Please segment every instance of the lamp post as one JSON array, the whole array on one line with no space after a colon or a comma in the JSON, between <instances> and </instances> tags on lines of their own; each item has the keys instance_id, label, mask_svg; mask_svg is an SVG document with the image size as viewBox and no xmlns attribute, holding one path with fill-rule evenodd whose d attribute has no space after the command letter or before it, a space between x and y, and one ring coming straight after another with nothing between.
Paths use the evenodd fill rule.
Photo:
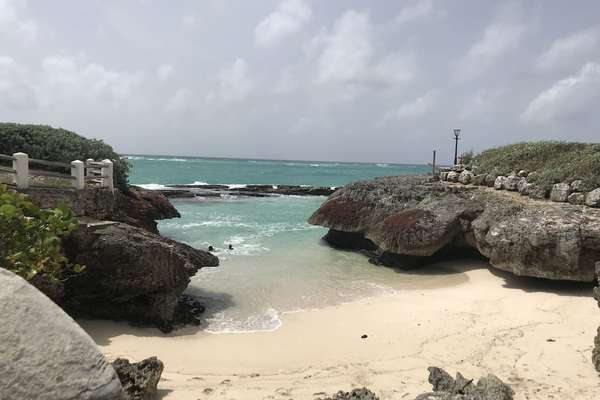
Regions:
<instances>
[{"instance_id":1,"label":"lamp post","mask_svg":"<svg viewBox=\"0 0 600 400\"><path fill-rule=\"evenodd\" d=\"M453 131L454 135L455 145L454 164L455 165L459 164L458 163L458 153L457 155L459 137L461 132L461 129L454 129Z\"/></svg>"}]
</instances>

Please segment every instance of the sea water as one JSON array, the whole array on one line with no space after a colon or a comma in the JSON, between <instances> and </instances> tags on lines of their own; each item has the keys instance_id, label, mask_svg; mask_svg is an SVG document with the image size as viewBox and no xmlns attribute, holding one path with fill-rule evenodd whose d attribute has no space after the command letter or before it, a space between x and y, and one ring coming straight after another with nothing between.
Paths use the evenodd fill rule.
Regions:
<instances>
[{"instance_id":1,"label":"sea water","mask_svg":"<svg viewBox=\"0 0 600 400\"><path fill-rule=\"evenodd\" d=\"M365 256L358 253L335 250L327 246L321 239L327 229L310 225L306 221L327 197L278 196L261 198L228 196L223 198L172 199L173 204L181 214L181 218L161 221L159 227L161 234L203 250L213 246L220 261L220 267L201 269L192 280L187 293L200 297L207 307L204 330L214 333L264 331L279 328L283 313L334 305L392 292L402 285L426 277L416 274L402 274L392 269L371 265ZM409 165L196 158L149 156L128 156L132 167L129 182L149 188L160 188L168 184L188 184L195 183L224 184L238 187L247 184L287 184L338 187L348 183L380 176L425 173L430 167Z\"/></svg>"}]
</instances>

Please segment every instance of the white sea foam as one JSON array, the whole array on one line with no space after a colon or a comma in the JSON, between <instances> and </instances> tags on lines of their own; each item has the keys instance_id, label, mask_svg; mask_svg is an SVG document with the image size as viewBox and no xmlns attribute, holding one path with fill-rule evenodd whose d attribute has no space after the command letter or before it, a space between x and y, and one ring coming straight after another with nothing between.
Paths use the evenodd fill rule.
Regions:
<instances>
[{"instance_id":1,"label":"white sea foam","mask_svg":"<svg viewBox=\"0 0 600 400\"><path fill-rule=\"evenodd\" d=\"M190 184L192 185L208 185L208 183L201 181L194 181L194 182Z\"/></svg>"},{"instance_id":2,"label":"white sea foam","mask_svg":"<svg viewBox=\"0 0 600 400\"><path fill-rule=\"evenodd\" d=\"M235 319L231 317L226 317L224 312L215 313L212 317L207 320L208 325L203 331L213 334L238 333L239 334L246 333L267 332L276 330L281 326L282 322L279 314L277 310L273 308L268 308L263 313L250 315L246 319L242 320Z\"/></svg>"},{"instance_id":3,"label":"white sea foam","mask_svg":"<svg viewBox=\"0 0 600 400\"><path fill-rule=\"evenodd\" d=\"M389 164L385 163L380 163L376 164L376 166L384 168L387 167L389 167Z\"/></svg>"},{"instance_id":4,"label":"white sea foam","mask_svg":"<svg viewBox=\"0 0 600 400\"><path fill-rule=\"evenodd\" d=\"M169 188L164 185L155 183L152 183L148 184L139 184L133 185L149 190L156 190L167 189Z\"/></svg>"}]
</instances>

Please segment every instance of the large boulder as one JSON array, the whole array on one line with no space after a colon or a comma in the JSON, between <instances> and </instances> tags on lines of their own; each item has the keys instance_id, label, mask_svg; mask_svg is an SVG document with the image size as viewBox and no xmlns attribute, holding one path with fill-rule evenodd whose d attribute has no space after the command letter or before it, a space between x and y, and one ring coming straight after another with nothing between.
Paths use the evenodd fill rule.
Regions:
<instances>
[{"instance_id":1,"label":"large boulder","mask_svg":"<svg viewBox=\"0 0 600 400\"><path fill-rule=\"evenodd\" d=\"M170 330L178 314L180 296L190 282L190 278L202 267L213 267L218 265L218 259L211 254L149 232L144 229L121 223L114 223L95 226L82 227L69 236L63 243L68 259L73 263L85 265L85 271L67 280L64 286L64 305L69 312L80 316L113 319L123 319L135 322L142 322L154 324L165 330Z\"/></svg>"},{"instance_id":2,"label":"large boulder","mask_svg":"<svg viewBox=\"0 0 600 400\"><path fill-rule=\"evenodd\" d=\"M122 192L118 190L111 190L104 188L89 188L85 190L79 190L55 188L44 188L34 187L23 190L36 204L43 208L54 208L61 204L65 204L79 217L87 217L99 220L117 221L140 227L154 233L158 233L156 220L175 218L180 217L179 213L164 195L158 192L131 186L127 192Z\"/></svg>"},{"instance_id":3,"label":"large boulder","mask_svg":"<svg viewBox=\"0 0 600 400\"><path fill-rule=\"evenodd\" d=\"M505 189L505 185L507 178L504 176L499 176L497 177L496 177L493 185L494 189L499 190Z\"/></svg>"},{"instance_id":4,"label":"large boulder","mask_svg":"<svg viewBox=\"0 0 600 400\"><path fill-rule=\"evenodd\" d=\"M425 393L417 396L415 400L512 400L514 392L510 386L506 384L494 375L490 374L479 379L476 385L473 383L473 379L467 379L458 372L455 379L446 372L440 368L434 367L429 367L429 382L433 387L433 392Z\"/></svg>"},{"instance_id":5,"label":"large boulder","mask_svg":"<svg viewBox=\"0 0 600 400\"><path fill-rule=\"evenodd\" d=\"M505 190L512 191L517 191L518 189L518 184L521 179L523 179L514 174L512 174L507 177L503 183L503 187Z\"/></svg>"},{"instance_id":6,"label":"large boulder","mask_svg":"<svg viewBox=\"0 0 600 400\"><path fill-rule=\"evenodd\" d=\"M562 182L564 183L558 183L553 185L550 194L550 200L556 202L566 202L570 193L571 189L570 188L570 184Z\"/></svg>"},{"instance_id":7,"label":"large boulder","mask_svg":"<svg viewBox=\"0 0 600 400\"><path fill-rule=\"evenodd\" d=\"M540 202L498 191L493 191L473 186L460 186L431 181L424 177L405 177L382 177L371 181L354 183L338 190L310 217L309 222L335 230L336 240L341 243L345 232L353 235L347 243L361 243L361 235L378 248L376 252L389 255L382 261L395 259L391 255L418 257L431 257L446 249L472 248L487 258L493 266L517 275L591 282L594 278L594 263L600 259L600 210L584 208L566 203Z\"/></svg>"},{"instance_id":8,"label":"large boulder","mask_svg":"<svg viewBox=\"0 0 600 400\"><path fill-rule=\"evenodd\" d=\"M157 392L157 386L164 368L163 363L154 356L136 363L130 363L128 359L118 358L113 362L113 366L121 382L124 393L123 400L148 400L155 399Z\"/></svg>"},{"instance_id":9,"label":"large boulder","mask_svg":"<svg viewBox=\"0 0 600 400\"><path fill-rule=\"evenodd\" d=\"M474 177L474 173L468 170L465 170L461 172L459 176L458 181L463 184L467 184L471 183Z\"/></svg>"},{"instance_id":10,"label":"large boulder","mask_svg":"<svg viewBox=\"0 0 600 400\"><path fill-rule=\"evenodd\" d=\"M458 172L454 171L450 171L447 176L447 180L451 182L458 182L460 175Z\"/></svg>"},{"instance_id":11,"label":"large boulder","mask_svg":"<svg viewBox=\"0 0 600 400\"><path fill-rule=\"evenodd\" d=\"M4 400L21 400L25 399L48 400L114 400L121 398L121 384L112 366L99 351L91 338L66 314L55 304L43 294L24 280L8 271L0 269L0 313L2 320L0 327L0 397Z\"/></svg>"},{"instance_id":12,"label":"large boulder","mask_svg":"<svg viewBox=\"0 0 600 400\"><path fill-rule=\"evenodd\" d=\"M587 194L585 198L585 203L587 206L600 208L600 188L597 188L588 193Z\"/></svg>"}]
</instances>

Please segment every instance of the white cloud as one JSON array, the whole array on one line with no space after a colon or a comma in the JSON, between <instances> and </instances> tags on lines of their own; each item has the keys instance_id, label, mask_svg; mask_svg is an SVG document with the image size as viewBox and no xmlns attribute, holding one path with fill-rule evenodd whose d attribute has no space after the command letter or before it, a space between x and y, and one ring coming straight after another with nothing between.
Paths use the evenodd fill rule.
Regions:
<instances>
[{"instance_id":1,"label":"white cloud","mask_svg":"<svg viewBox=\"0 0 600 400\"><path fill-rule=\"evenodd\" d=\"M399 108L394 111L387 113L384 119L390 119L392 118L400 120L422 117L430 111L437 102L438 92L434 90L432 90L408 103L402 104Z\"/></svg>"},{"instance_id":2,"label":"white cloud","mask_svg":"<svg viewBox=\"0 0 600 400\"><path fill-rule=\"evenodd\" d=\"M194 15L184 15L182 18L182 24L184 28L189 30L193 29L197 27L199 22L198 18Z\"/></svg>"},{"instance_id":3,"label":"white cloud","mask_svg":"<svg viewBox=\"0 0 600 400\"><path fill-rule=\"evenodd\" d=\"M279 42L286 37L295 33L300 30L305 23L309 21L312 16L311 7L302 0L285 0L278 5L277 9L262 20L257 26L254 31L256 43L262 46L267 46L275 44Z\"/></svg>"},{"instance_id":4,"label":"white cloud","mask_svg":"<svg viewBox=\"0 0 600 400\"><path fill-rule=\"evenodd\" d=\"M17 64L14 59L7 57L0 57L0 104L1 108L12 109L22 109L35 108L37 104L36 90L31 84L23 67Z\"/></svg>"},{"instance_id":5,"label":"white cloud","mask_svg":"<svg viewBox=\"0 0 600 400\"><path fill-rule=\"evenodd\" d=\"M528 106L521 118L524 122L536 124L546 124L579 120L597 112L600 99L600 63L586 63L576 75L570 76L557 82L553 86L539 94Z\"/></svg>"},{"instance_id":6,"label":"white cloud","mask_svg":"<svg viewBox=\"0 0 600 400\"><path fill-rule=\"evenodd\" d=\"M473 44L465 55L458 64L455 73L457 79L463 81L472 80L477 78L496 64L500 62L502 58L513 50L518 47L523 35L526 31L526 24L516 15L516 11L512 9L505 9L503 13L490 25L486 28L480 40Z\"/></svg>"},{"instance_id":7,"label":"white cloud","mask_svg":"<svg viewBox=\"0 0 600 400\"><path fill-rule=\"evenodd\" d=\"M398 14L394 19L393 24L401 25L415 20L426 19L430 17L435 15L435 10L433 0L416 0L402 8Z\"/></svg>"},{"instance_id":8,"label":"white cloud","mask_svg":"<svg viewBox=\"0 0 600 400\"><path fill-rule=\"evenodd\" d=\"M85 98L113 103L127 101L143 78L142 73L132 73L113 70L96 63L76 58L64 56L53 56L42 59L43 83L43 94L49 105L55 101L76 102Z\"/></svg>"},{"instance_id":9,"label":"white cloud","mask_svg":"<svg viewBox=\"0 0 600 400\"><path fill-rule=\"evenodd\" d=\"M546 51L539 56L536 62L536 67L541 70L547 70L564 69L572 66L574 62L581 62L583 57L588 59L591 56L600 54L600 28L592 28L587 30L579 31L555 40Z\"/></svg>"},{"instance_id":10,"label":"white cloud","mask_svg":"<svg viewBox=\"0 0 600 400\"><path fill-rule=\"evenodd\" d=\"M224 68L217 74L217 79L219 83L219 89L218 96L220 100L227 101L238 101L244 99L251 91L253 87L252 81L248 75L248 67L246 61L238 57L231 65Z\"/></svg>"},{"instance_id":11,"label":"white cloud","mask_svg":"<svg viewBox=\"0 0 600 400\"><path fill-rule=\"evenodd\" d=\"M7 38L15 38L25 42L32 42L36 39L38 32L38 25L34 20L23 18L20 14L17 1L11 0L0 0L0 36L3 36Z\"/></svg>"},{"instance_id":12,"label":"white cloud","mask_svg":"<svg viewBox=\"0 0 600 400\"><path fill-rule=\"evenodd\" d=\"M400 53L391 53L375 65L372 72L375 80L384 84L397 84L411 81L416 75L417 67L413 57L414 56Z\"/></svg>"},{"instance_id":13,"label":"white cloud","mask_svg":"<svg viewBox=\"0 0 600 400\"><path fill-rule=\"evenodd\" d=\"M318 61L319 68L317 82L321 83L338 82L351 82L363 77L369 64L373 51L370 37L371 29L369 19L367 14L350 10L342 14L336 21L330 34L322 38L323 50Z\"/></svg>"},{"instance_id":14,"label":"white cloud","mask_svg":"<svg viewBox=\"0 0 600 400\"><path fill-rule=\"evenodd\" d=\"M175 93L169 100L166 105L166 110L170 112L177 112L186 110L191 108L194 102L194 98L193 94L191 90L187 88L179 88Z\"/></svg>"},{"instance_id":15,"label":"white cloud","mask_svg":"<svg viewBox=\"0 0 600 400\"><path fill-rule=\"evenodd\" d=\"M298 79L294 71L289 67L285 67L287 68L283 68L281 72L273 90L274 93L281 94L289 93L295 90L298 86Z\"/></svg>"},{"instance_id":16,"label":"white cloud","mask_svg":"<svg viewBox=\"0 0 600 400\"><path fill-rule=\"evenodd\" d=\"M156 71L156 75L158 80L161 81L165 81L171 77L175 70L173 65L169 64L163 64L158 67Z\"/></svg>"},{"instance_id":17,"label":"white cloud","mask_svg":"<svg viewBox=\"0 0 600 400\"><path fill-rule=\"evenodd\" d=\"M494 112L497 108L498 103L506 91L502 89L494 89L490 90L482 89L475 93L469 94L459 114L459 120L470 120L487 121L491 120Z\"/></svg>"}]
</instances>

